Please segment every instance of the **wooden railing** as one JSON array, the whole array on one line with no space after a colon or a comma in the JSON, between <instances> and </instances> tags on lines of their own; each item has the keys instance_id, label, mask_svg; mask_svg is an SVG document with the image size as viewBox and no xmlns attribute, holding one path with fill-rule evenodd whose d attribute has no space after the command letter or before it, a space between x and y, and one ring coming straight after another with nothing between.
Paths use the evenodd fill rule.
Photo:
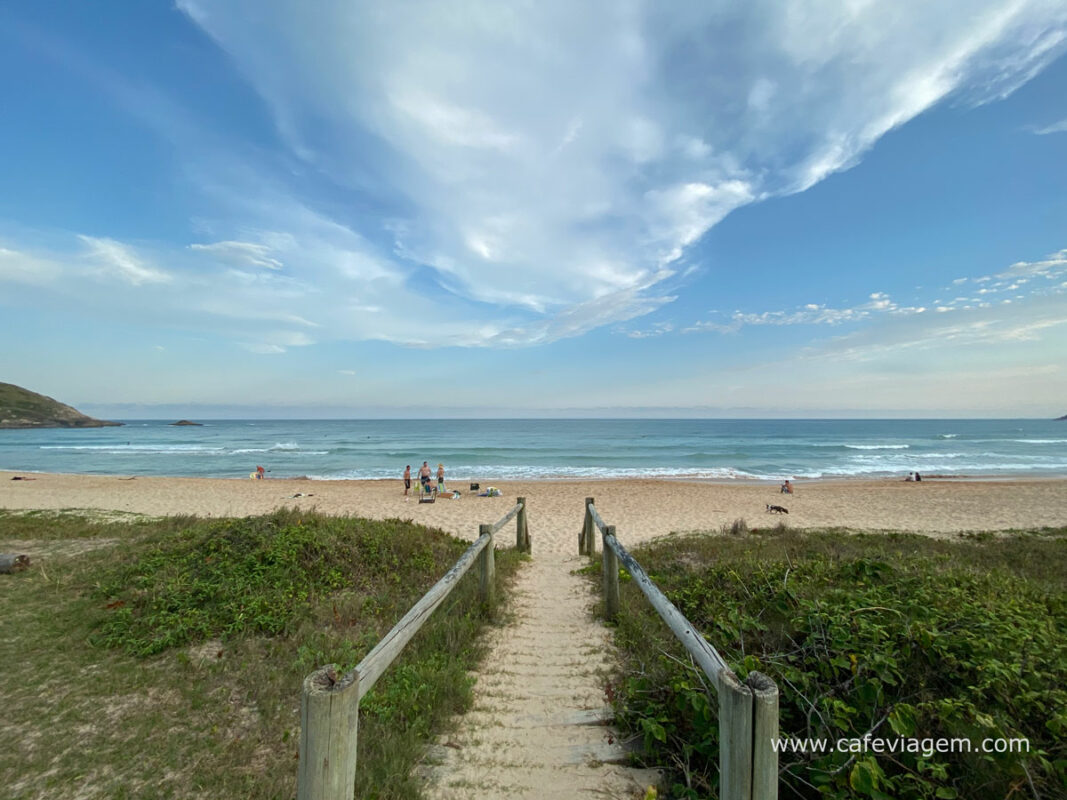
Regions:
<instances>
[{"instance_id":1,"label":"wooden railing","mask_svg":"<svg viewBox=\"0 0 1067 800\"><path fill-rule=\"evenodd\" d=\"M498 523L480 525L478 538L448 571L349 673L339 676L334 665L327 665L308 675L303 684L297 789L297 800L352 800L354 796L359 703L434 611L444 600L477 560L479 570L480 598L492 605L495 588L494 534L512 519L516 519L516 548L529 553L530 541L526 515L525 498L519 497L514 507Z\"/></svg>"},{"instance_id":2,"label":"wooden railing","mask_svg":"<svg viewBox=\"0 0 1067 800\"><path fill-rule=\"evenodd\" d=\"M592 556L596 550L594 531L599 529L603 539L602 578L606 618L613 621L619 613L619 566L623 566L660 616L715 687L719 701L720 761L719 800L775 800L778 796L778 758L773 743L778 737L778 688L768 676L752 671L743 684L720 655L691 624L652 581L640 565L617 540L615 526L607 525L596 510L593 498L585 498L585 519L579 541L579 553Z\"/></svg>"}]
</instances>

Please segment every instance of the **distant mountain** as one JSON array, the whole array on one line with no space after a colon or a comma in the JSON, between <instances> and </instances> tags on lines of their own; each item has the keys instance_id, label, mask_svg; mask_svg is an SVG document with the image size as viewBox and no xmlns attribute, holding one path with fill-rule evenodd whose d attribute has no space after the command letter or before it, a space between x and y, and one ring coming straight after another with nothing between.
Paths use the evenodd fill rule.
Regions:
<instances>
[{"instance_id":1,"label":"distant mountain","mask_svg":"<svg viewBox=\"0 0 1067 800\"><path fill-rule=\"evenodd\" d=\"M75 409L48 397L11 384L0 382L0 429L39 428L61 427L66 428L81 428L111 426L117 426L123 423L98 420L82 414Z\"/></svg>"},{"instance_id":2,"label":"distant mountain","mask_svg":"<svg viewBox=\"0 0 1067 800\"><path fill-rule=\"evenodd\" d=\"M1067 415L1065 415L1058 418L1055 418L1056 421L1067 421Z\"/></svg>"}]
</instances>

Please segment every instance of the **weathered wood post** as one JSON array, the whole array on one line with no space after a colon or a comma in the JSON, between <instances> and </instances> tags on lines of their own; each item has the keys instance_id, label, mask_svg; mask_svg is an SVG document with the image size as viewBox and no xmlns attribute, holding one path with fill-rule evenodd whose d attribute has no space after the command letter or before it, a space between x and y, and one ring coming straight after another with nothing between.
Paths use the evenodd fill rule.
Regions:
<instances>
[{"instance_id":1,"label":"weathered wood post","mask_svg":"<svg viewBox=\"0 0 1067 800\"><path fill-rule=\"evenodd\" d=\"M479 556L480 594L482 601L491 607L495 600L495 558L492 525L488 524L481 524L479 530L480 537L489 534L489 539Z\"/></svg>"},{"instance_id":2,"label":"weathered wood post","mask_svg":"<svg viewBox=\"0 0 1067 800\"><path fill-rule=\"evenodd\" d=\"M353 800L357 752L357 738L359 695L359 681L356 669L341 678L336 674L336 665L329 665L314 672L305 679L303 686L297 793L298 800Z\"/></svg>"},{"instance_id":3,"label":"weathered wood post","mask_svg":"<svg viewBox=\"0 0 1067 800\"><path fill-rule=\"evenodd\" d=\"M762 800L778 800L778 754L773 745L779 734L779 691L773 680L764 674L755 671L750 673L746 681L753 694L753 755L752 778L752 798Z\"/></svg>"},{"instance_id":4,"label":"weathered wood post","mask_svg":"<svg viewBox=\"0 0 1067 800\"><path fill-rule=\"evenodd\" d=\"M615 620L618 614L620 605L619 586L619 565L618 556L608 542L608 537L615 538L615 526L610 525L605 527L604 535L602 560L603 580L603 589L605 604L605 618L610 621Z\"/></svg>"},{"instance_id":5,"label":"weathered wood post","mask_svg":"<svg viewBox=\"0 0 1067 800\"><path fill-rule=\"evenodd\" d=\"M526 497L518 497L517 502L521 507L517 515L516 530L516 549L521 552L531 552L531 546L527 522L526 501Z\"/></svg>"},{"instance_id":6,"label":"weathered wood post","mask_svg":"<svg viewBox=\"0 0 1067 800\"><path fill-rule=\"evenodd\" d=\"M751 690L740 683L732 671L727 669L720 672L719 695L720 771L720 800L751 800L757 796L752 794L753 701Z\"/></svg>"},{"instance_id":7,"label":"weathered wood post","mask_svg":"<svg viewBox=\"0 0 1067 800\"><path fill-rule=\"evenodd\" d=\"M585 511L582 532L579 539L579 555L595 555L595 540L594 536L595 524L588 507L590 504L594 504L594 498L588 496L585 500L584 511Z\"/></svg>"}]
</instances>

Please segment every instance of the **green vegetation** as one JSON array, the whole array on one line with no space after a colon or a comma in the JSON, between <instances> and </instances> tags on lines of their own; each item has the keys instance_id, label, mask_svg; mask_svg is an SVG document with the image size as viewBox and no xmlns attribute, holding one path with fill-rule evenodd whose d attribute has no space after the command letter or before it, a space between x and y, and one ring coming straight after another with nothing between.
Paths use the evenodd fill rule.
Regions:
<instances>
[{"instance_id":1,"label":"green vegetation","mask_svg":"<svg viewBox=\"0 0 1067 800\"><path fill-rule=\"evenodd\" d=\"M5 633L0 639L0 695L6 699L0 722L0 787L16 800L50 797L77 784L83 798L182 797L289 798L295 793L301 688L304 676L326 662L351 668L434 582L448 570L469 543L399 520L371 521L286 511L262 517L235 520L147 519L110 523L56 514L0 514L0 543L19 540L21 552L44 553L29 571L0 582L0 604L5 610ZM477 575L470 575L459 584L361 704L357 797L414 799L420 792L413 770L426 742L470 702L470 671L482 655L478 637L488 611L477 600ZM497 552L497 580L508 581L522 558L511 550Z\"/></svg>"},{"instance_id":2,"label":"green vegetation","mask_svg":"<svg viewBox=\"0 0 1067 800\"><path fill-rule=\"evenodd\" d=\"M741 536L671 536L634 552L651 577L743 678L754 669L773 677L780 689L781 735L793 738L897 737L969 739L978 747L985 738L1028 738L1030 753L781 753L781 797L894 799L1064 797L1067 780L1067 529L1001 535L970 535L951 542L904 534L850 535L844 532L801 532L780 528ZM625 661L612 689L622 726L644 739L646 763L669 765L672 797L714 797L718 762L717 699L631 581L625 581L617 637Z\"/></svg>"},{"instance_id":3,"label":"green vegetation","mask_svg":"<svg viewBox=\"0 0 1067 800\"><path fill-rule=\"evenodd\" d=\"M97 420L82 414L73 408L48 397L8 383L0 383L0 429L9 428L64 427L96 427L121 425L119 423Z\"/></svg>"}]
</instances>

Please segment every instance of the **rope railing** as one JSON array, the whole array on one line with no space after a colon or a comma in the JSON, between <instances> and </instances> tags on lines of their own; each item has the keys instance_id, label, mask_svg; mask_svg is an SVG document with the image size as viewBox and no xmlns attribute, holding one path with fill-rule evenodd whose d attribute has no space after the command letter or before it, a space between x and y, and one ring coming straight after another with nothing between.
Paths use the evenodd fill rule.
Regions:
<instances>
[{"instance_id":1,"label":"rope railing","mask_svg":"<svg viewBox=\"0 0 1067 800\"><path fill-rule=\"evenodd\" d=\"M584 523L579 539L579 554L594 555L596 550L594 531L600 530L603 544L602 577L606 619L615 620L620 610L619 573L620 564L629 574L653 607L711 682L719 697L720 759L720 800L776 800L778 793L778 758L773 743L778 737L778 689L770 678L758 672L751 672L744 684L740 681L721 655L670 601L648 576L641 566L617 539L615 526L606 524L595 508L594 498L586 498Z\"/></svg>"},{"instance_id":2,"label":"rope railing","mask_svg":"<svg viewBox=\"0 0 1067 800\"><path fill-rule=\"evenodd\" d=\"M478 563L480 600L490 605L495 601L495 575L494 534L512 519L516 519L516 546L519 551L530 552L530 539L526 516L525 498L517 498L517 504L497 523L480 525L478 538L443 576L349 673L338 676L336 665L324 666L307 676L303 684L297 789L297 800L354 800L359 703L474 564Z\"/></svg>"}]
</instances>

